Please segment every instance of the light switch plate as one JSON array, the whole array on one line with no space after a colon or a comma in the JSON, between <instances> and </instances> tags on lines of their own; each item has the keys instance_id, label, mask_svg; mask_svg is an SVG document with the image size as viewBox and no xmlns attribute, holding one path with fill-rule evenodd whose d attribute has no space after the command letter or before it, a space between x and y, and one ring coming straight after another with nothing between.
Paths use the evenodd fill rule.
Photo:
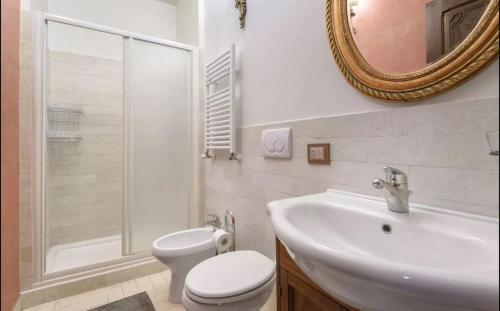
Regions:
<instances>
[{"instance_id":1,"label":"light switch plate","mask_svg":"<svg viewBox=\"0 0 500 311\"><path fill-rule=\"evenodd\" d=\"M330 145L331 144L328 143L324 144L308 144L307 147L308 163L311 164L318 164L329 165L330 163Z\"/></svg>"},{"instance_id":2,"label":"light switch plate","mask_svg":"<svg viewBox=\"0 0 500 311\"><path fill-rule=\"evenodd\" d=\"M266 130L262 132L261 145L262 153L264 157L269 158L275 158L288 159L292 158L292 145L291 128L282 128L278 129Z\"/></svg>"}]
</instances>

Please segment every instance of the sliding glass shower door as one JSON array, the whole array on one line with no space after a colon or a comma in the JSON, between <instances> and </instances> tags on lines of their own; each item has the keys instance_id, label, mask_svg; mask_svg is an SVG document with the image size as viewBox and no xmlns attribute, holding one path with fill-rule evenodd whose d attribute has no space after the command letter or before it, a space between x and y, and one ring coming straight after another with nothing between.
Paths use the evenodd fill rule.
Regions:
<instances>
[{"instance_id":1,"label":"sliding glass shower door","mask_svg":"<svg viewBox=\"0 0 500 311\"><path fill-rule=\"evenodd\" d=\"M86 23L53 17L45 17L43 75L42 128L40 153L41 181L40 208L42 237L40 241L42 275L58 275L100 268L132 258L140 258L148 256L153 240L163 235L189 228L190 206L192 193L193 113L193 51L188 47Z\"/></svg>"},{"instance_id":2,"label":"sliding glass shower door","mask_svg":"<svg viewBox=\"0 0 500 311\"><path fill-rule=\"evenodd\" d=\"M138 253L150 250L153 240L163 235L188 228L189 216L188 210L190 190L191 148L191 105L187 104L191 102L191 54L187 51L141 40L133 40L130 44L130 117L130 188L128 193L130 206L130 253Z\"/></svg>"},{"instance_id":3,"label":"sliding glass shower door","mask_svg":"<svg viewBox=\"0 0 500 311\"><path fill-rule=\"evenodd\" d=\"M55 22L48 22L47 29L46 69L45 132L45 200L44 204L45 230L45 273L51 273L121 258L122 254L124 167L124 78L123 37Z\"/></svg>"}]
</instances>

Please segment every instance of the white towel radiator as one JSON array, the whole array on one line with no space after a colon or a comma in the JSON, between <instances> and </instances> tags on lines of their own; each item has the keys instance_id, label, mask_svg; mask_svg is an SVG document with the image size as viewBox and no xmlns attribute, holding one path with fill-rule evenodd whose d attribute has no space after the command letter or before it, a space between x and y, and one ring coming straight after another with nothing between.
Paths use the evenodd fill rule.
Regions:
<instances>
[{"instance_id":1,"label":"white towel radiator","mask_svg":"<svg viewBox=\"0 0 500 311\"><path fill-rule=\"evenodd\" d=\"M216 150L228 150L230 160L237 160L235 138L236 134L235 113L235 96L234 92L235 82L235 47L234 44L228 50L211 62L206 65L206 87L205 116L205 153L201 156L210 159Z\"/></svg>"}]
</instances>

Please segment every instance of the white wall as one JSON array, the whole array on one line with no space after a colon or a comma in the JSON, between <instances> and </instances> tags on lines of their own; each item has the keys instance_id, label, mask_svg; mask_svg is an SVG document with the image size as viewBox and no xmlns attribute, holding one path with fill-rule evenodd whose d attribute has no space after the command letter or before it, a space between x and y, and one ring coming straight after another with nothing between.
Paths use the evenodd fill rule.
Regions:
<instances>
[{"instance_id":1,"label":"white wall","mask_svg":"<svg viewBox=\"0 0 500 311\"><path fill-rule=\"evenodd\" d=\"M29 0L21 0L20 2L20 6L21 10L30 11L31 9L31 1Z\"/></svg>"},{"instance_id":2,"label":"white wall","mask_svg":"<svg viewBox=\"0 0 500 311\"><path fill-rule=\"evenodd\" d=\"M199 42L199 0L182 0L177 2L177 13L176 17L177 41L183 43L195 46L197 46Z\"/></svg>"},{"instance_id":3,"label":"white wall","mask_svg":"<svg viewBox=\"0 0 500 311\"><path fill-rule=\"evenodd\" d=\"M174 40L176 36L176 27L175 6L162 1L154 0L53 0L49 0L49 12L55 14L87 21L99 24L157 37Z\"/></svg>"},{"instance_id":4,"label":"white wall","mask_svg":"<svg viewBox=\"0 0 500 311\"><path fill-rule=\"evenodd\" d=\"M48 11L54 14L116 28L174 41L176 40L176 6L161 1L152 0L48 0ZM51 49L82 54L92 56L116 59L122 59L122 46L115 41L122 39L110 39L109 35L99 35L94 32L71 28L64 25L59 25L50 31L49 40L49 45Z\"/></svg>"},{"instance_id":5,"label":"white wall","mask_svg":"<svg viewBox=\"0 0 500 311\"><path fill-rule=\"evenodd\" d=\"M48 9L48 0L21 0L21 10L28 11L39 11L46 12Z\"/></svg>"},{"instance_id":6,"label":"white wall","mask_svg":"<svg viewBox=\"0 0 500 311\"><path fill-rule=\"evenodd\" d=\"M204 25L199 22L203 16L199 12L204 0L184 0L180 1L170 0L73 0L21 0L21 9L25 11L41 11L111 27L196 46L200 44L201 29ZM121 38L108 35L99 35L92 31L87 31L64 25L53 24L49 41L51 49L86 55L121 60L123 55Z\"/></svg>"},{"instance_id":7,"label":"white wall","mask_svg":"<svg viewBox=\"0 0 500 311\"><path fill-rule=\"evenodd\" d=\"M307 118L408 107L408 104L395 104L381 102L361 95L350 86L339 71L330 51L326 32L324 0L256 0L248 1L247 27L244 31L239 30L238 12L234 7L234 0L205 0L205 25L204 42L206 55L209 60L228 47L231 42L237 43L241 72L242 126L248 126L265 123ZM456 90L418 104L447 102L455 100L498 96L498 61L478 77Z\"/></svg>"}]
</instances>

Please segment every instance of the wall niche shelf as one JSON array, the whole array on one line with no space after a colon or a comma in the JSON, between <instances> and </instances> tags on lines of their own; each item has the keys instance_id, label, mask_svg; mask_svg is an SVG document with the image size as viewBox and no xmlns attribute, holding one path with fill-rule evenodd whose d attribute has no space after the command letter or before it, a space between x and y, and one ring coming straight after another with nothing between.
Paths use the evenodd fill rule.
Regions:
<instances>
[{"instance_id":1,"label":"wall niche shelf","mask_svg":"<svg viewBox=\"0 0 500 311\"><path fill-rule=\"evenodd\" d=\"M48 122L47 137L48 141L59 142L77 142L82 139L79 132L79 128L80 116L82 112L79 108L75 108L57 107L53 106L51 107L47 107L47 118Z\"/></svg>"}]
</instances>

